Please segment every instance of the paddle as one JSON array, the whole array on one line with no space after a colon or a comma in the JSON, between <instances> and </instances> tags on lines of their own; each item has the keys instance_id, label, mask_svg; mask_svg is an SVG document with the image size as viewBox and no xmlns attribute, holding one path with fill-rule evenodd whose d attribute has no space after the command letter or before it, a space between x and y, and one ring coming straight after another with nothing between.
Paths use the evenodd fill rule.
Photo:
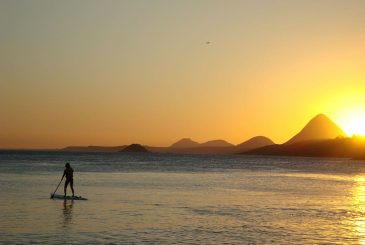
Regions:
<instances>
[{"instance_id":1,"label":"paddle","mask_svg":"<svg viewBox=\"0 0 365 245\"><path fill-rule=\"evenodd\" d=\"M54 192L53 195L52 193L50 199L53 199L54 196L62 181L64 176L62 176L61 180L57 186L57 187Z\"/></svg>"}]
</instances>

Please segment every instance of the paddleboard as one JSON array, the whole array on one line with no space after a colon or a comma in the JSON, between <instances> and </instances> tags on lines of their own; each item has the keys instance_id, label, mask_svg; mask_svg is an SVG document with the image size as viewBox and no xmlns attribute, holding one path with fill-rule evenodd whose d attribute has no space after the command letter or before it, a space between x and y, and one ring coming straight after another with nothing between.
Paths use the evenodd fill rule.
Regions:
<instances>
[{"instance_id":1,"label":"paddleboard","mask_svg":"<svg viewBox=\"0 0 365 245\"><path fill-rule=\"evenodd\" d=\"M88 200L88 199L81 196L73 196L75 197L70 196L66 196L66 197L63 195L58 194L54 194L53 199L57 199L72 200ZM51 200L52 198L52 193L51 195Z\"/></svg>"}]
</instances>

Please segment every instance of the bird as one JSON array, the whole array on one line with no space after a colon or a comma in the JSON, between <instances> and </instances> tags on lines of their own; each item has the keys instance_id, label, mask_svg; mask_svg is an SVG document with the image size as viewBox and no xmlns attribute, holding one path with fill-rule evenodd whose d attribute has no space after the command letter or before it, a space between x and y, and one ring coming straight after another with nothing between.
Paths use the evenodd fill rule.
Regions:
<instances>
[{"instance_id":1,"label":"bird","mask_svg":"<svg viewBox=\"0 0 365 245\"><path fill-rule=\"evenodd\" d=\"M206 44L210 44L211 42L210 41L206 41Z\"/></svg>"}]
</instances>

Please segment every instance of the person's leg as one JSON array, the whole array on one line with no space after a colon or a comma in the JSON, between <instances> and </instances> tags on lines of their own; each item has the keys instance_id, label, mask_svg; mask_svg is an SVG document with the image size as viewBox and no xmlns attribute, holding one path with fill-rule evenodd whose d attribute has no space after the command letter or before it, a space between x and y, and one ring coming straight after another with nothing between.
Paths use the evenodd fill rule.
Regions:
<instances>
[{"instance_id":1,"label":"person's leg","mask_svg":"<svg viewBox=\"0 0 365 245\"><path fill-rule=\"evenodd\" d=\"M67 187L69 183L69 180L66 179L64 186L64 195L66 198L67 191Z\"/></svg>"},{"instance_id":2,"label":"person's leg","mask_svg":"<svg viewBox=\"0 0 365 245\"><path fill-rule=\"evenodd\" d=\"M72 191L72 195L74 198L74 192L73 183L73 179L70 180L70 186Z\"/></svg>"}]
</instances>

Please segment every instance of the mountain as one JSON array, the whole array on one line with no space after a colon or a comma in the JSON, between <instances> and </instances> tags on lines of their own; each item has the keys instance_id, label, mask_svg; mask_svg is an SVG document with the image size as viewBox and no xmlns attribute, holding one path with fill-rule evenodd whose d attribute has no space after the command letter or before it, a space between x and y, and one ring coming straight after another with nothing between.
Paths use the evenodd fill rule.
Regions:
<instances>
[{"instance_id":1,"label":"mountain","mask_svg":"<svg viewBox=\"0 0 365 245\"><path fill-rule=\"evenodd\" d=\"M342 129L338 127L335 123L326 116L323 114L319 114L309 121L307 125L297 134L284 144L291 144L296 143L302 141L312 140L325 139L333 139L340 136L346 136L346 135Z\"/></svg>"},{"instance_id":2,"label":"mountain","mask_svg":"<svg viewBox=\"0 0 365 245\"><path fill-rule=\"evenodd\" d=\"M275 144L269 138L262 136L258 136L248 140L237 146L231 144L224 140L213 140L205 142L200 144L191 140L186 138L181 140L177 142L167 149L159 148L148 148L152 151L159 152L165 152L183 154L232 154L239 153L254 149L260 147Z\"/></svg>"},{"instance_id":3,"label":"mountain","mask_svg":"<svg viewBox=\"0 0 365 245\"><path fill-rule=\"evenodd\" d=\"M202 143L201 144L192 140L189 138L184 138L173 144L167 149L162 149L154 148L153 151L167 152L171 153L186 154L226 154L233 153L234 145L227 142L228 141L222 140L213 140Z\"/></svg>"},{"instance_id":4,"label":"mountain","mask_svg":"<svg viewBox=\"0 0 365 245\"><path fill-rule=\"evenodd\" d=\"M199 145L199 147L229 147L234 146L233 144L226 142L228 141L222 140L210 140L212 141L208 141Z\"/></svg>"},{"instance_id":5,"label":"mountain","mask_svg":"<svg viewBox=\"0 0 365 245\"><path fill-rule=\"evenodd\" d=\"M354 158L360 156L361 150L365 150L365 146L364 141L357 138L351 138L345 137L345 133L332 121L326 116L322 114L319 114L309 121L307 125L297 134L284 144L279 144L269 145L243 152L243 154L260 155L278 155L299 156L322 157L349 157Z\"/></svg>"},{"instance_id":6,"label":"mountain","mask_svg":"<svg viewBox=\"0 0 365 245\"><path fill-rule=\"evenodd\" d=\"M210 147L198 146L200 147L184 148L169 148L167 152L171 153L180 154L231 154L235 153L235 146L222 147L212 146L214 147Z\"/></svg>"},{"instance_id":7,"label":"mountain","mask_svg":"<svg viewBox=\"0 0 365 245\"><path fill-rule=\"evenodd\" d=\"M170 146L170 148L187 148L198 147L200 144L199 143L194 141L189 138L184 138L180 140Z\"/></svg>"},{"instance_id":8,"label":"mountain","mask_svg":"<svg viewBox=\"0 0 365 245\"><path fill-rule=\"evenodd\" d=\"M143 153L147 153L149 152L146 148L139 144L132 144L128 146L121 150L119 151L122 152L128 152Z\"/></svg>"},{"instance_id":9,"label":"mountain","mask_svg":"<svg viewBox=\"0 0 365 245\"><path fill-rule=\"evenodd\" d=\"M266 137L262 136L256 136L236 146L236 151L239 152L243 152L248 151L253 149L275 144L272 140Z\"/></svg>"}]
</instances>

